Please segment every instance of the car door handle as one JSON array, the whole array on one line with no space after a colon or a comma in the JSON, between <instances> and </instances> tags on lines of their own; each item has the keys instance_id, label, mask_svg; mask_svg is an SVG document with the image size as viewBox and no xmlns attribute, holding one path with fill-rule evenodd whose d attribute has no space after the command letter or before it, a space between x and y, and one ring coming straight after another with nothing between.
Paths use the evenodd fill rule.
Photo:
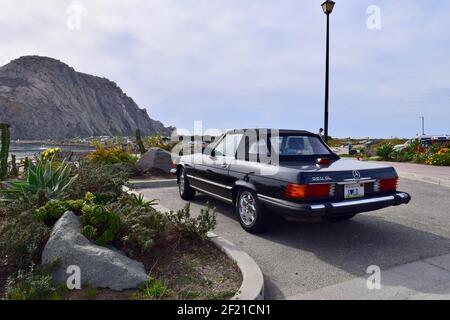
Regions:
<instances>
[{"instance_id":1,"label":"car door handle","mask_svg":"<svg viewBox=\"0 0 450 320\"><path fill-rule=\"evenodd\" d=\"M223 164L220 166L224 169L228 169L229 168L229 164Z\"/></svg>"}]
</instances>

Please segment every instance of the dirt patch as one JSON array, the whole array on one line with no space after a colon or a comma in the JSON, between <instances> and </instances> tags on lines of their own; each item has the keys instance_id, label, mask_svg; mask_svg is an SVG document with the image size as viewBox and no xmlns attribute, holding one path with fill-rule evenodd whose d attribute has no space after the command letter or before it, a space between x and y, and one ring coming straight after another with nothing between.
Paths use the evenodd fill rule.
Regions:
<instances>
[{"instance_id":1,"label":"dirt patch","mask_svg":"<svg viewBox=\"0 0 450 320\"><path fill-rule=\"evenodd\" d=\"M138 257L144 264L147 272L160 281L163 287L167 289L162 296L154 298L161 298L187 300L196 299L204 300L223 299L229 299L236 294L242 282L242 276L240 271L235 262L209 241L203 242L197 239L173 238L172 240L158 245L152 253L144 256Z\"/></svg>"},{"instance_id":2,"label":"dirt patch","mask_svg":"<svg viewBox=\"0 0 450 320\"><path fill-rule=\"evenodd\" d=\"M99 289L87 288L89 289L78 290L74 290L70 291L66 290L62 291L60 294L61 299L66 300L130 300L137 291L135 290L128 290L120 292L115 291L108 289Z\"/></svg>"}]
</instances>

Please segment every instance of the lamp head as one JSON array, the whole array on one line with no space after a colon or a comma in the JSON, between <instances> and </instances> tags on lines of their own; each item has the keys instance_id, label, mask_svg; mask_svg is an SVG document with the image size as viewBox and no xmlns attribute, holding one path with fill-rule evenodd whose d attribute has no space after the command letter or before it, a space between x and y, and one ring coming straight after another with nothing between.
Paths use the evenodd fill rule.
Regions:
<instances>
[{"instance_id":1,"label":"lamp head","mask_svg":"<svg viewBox=\"0 0 450 320\"><path fill-rule=\"evenodd\" d=\"M332 0L327 0L321 5L324 12L324 13L328 15L331 14L335 5L335 2L331 1Z\"/></svg>"}]
</instances>

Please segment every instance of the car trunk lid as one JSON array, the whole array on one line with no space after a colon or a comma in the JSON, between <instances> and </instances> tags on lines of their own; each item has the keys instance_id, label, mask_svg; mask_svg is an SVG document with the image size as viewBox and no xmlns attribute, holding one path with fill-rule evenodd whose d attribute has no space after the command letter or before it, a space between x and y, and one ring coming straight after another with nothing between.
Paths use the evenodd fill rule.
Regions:
<instances>
[{"instance_id":1,"label":"car trunk lid","mask_svg":"<svg viewBox=\"0 0 450 320\"><path fill-rule=\"evenodd\" d=\"M353 181L369 182L375 180L398 177L394 168L390 166L376 163L345 159L341 159L331 163L330 165L324 166L319 165L314 162L301 162L283 163L282 166L292 169L301 171L300 172L297 183L304 184L331 183L341 183L346 182L350 183Z\"/></svg>"}]
</instances>

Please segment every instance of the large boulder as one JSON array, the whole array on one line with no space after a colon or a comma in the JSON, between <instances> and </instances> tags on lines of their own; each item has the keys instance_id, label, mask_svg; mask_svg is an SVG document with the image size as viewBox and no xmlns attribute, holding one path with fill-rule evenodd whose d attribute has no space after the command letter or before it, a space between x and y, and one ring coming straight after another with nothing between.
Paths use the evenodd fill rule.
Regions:
<instances>
[{"instance_id":1,"label":"large boulder","mask_svg":"<svg viewBox=\"0 0 450 320\"><path fill-rule=\"evenodd\" d=\"M90 287L99 288L108 288L119 291L138 287L143 282L147 280L147 276L143 264L127 257L119 251L95 245L81 234L81 225L77 216L71 212L66 212L55 225L49 240L44 249L42 259L45 264L51 263L57 260L59 261L53 274L54 281L59 284L65 284L68 278L71 274L66 273L69 266L79 266L81 275L81 283L87 283Z\"/></svg>"},{"instance_id":2,"label":"large boulder","mask_svg":"<svg viewBox=\"0 0 450 320\"><path fill-rule=\"evenodd\" d=\"M137 165L138 169L142 172L146 172L158 170L162 171L166 173L169 173L171 169L172 161L171 153L167 151L163 150L159 148L151 148L138 160Z\"/></svg>"}]
</instances>

